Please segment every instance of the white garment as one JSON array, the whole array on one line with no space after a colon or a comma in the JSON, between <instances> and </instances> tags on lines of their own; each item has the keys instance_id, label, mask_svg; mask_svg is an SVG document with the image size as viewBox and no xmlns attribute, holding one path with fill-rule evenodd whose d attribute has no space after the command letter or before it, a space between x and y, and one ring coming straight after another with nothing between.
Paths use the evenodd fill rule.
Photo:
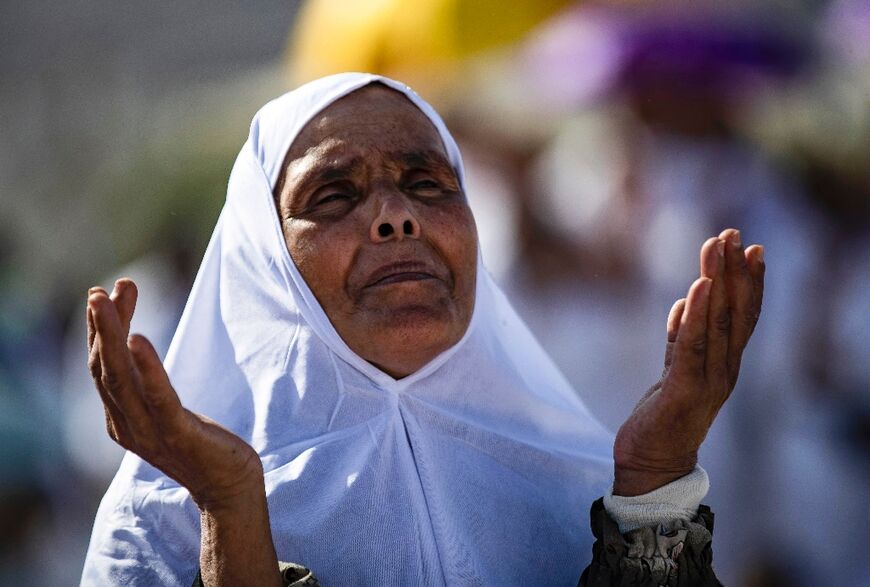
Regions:
<instances>
[{"instance_id":1,"label":"white garment","mask_svg":"<svg viewBox=\"0 0 870 587\"><path fill-rule=\"evenodd\" d=\"M709 480L705 470L696 464L695 469L689 474L645 494L629 497L613 495L612 488L604 495L603 502L606 510L618 525L620 532L625 533L640 528L680 519L688 521L695 517L699 506L709 490Z\"/></svg>"},{"instance_id":2,"label":"white garment","mask_svg":"<svg viewBox=\"0 0 870 587\"><path fill-rule=\"evenodd\" d=\"M258 113L232 171L226 201L165 364L184 405L225 425L256 448L263 462L273 538L279 558L309 566L324 585L574 585L591 556L590 504L606 491L612 472L610 434L594 419L524 325L486 271L478 270L475 308L469 328L461 341L412 375L397 381L356 355L340 338L288 255L271 194L286 151L303 126L323 108L345 94L376 81L402 92L434 122L461 182L464 174L458 149L437 114L405 85L369 74L342 74L317 80L269 103ZM134 455L127 454L99 509L81 584L190 585L199 563L199 514L185 489Z\"/></svg>"}]
</instances>

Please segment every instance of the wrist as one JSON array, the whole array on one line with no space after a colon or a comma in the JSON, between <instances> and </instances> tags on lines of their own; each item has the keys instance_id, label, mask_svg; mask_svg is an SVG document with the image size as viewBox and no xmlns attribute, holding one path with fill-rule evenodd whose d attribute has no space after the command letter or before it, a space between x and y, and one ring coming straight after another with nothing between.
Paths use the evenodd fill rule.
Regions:
<instances>
[{"instance_id":1,"label":"wrist","mask_svg":"<svg viewBox=\"0 0 870 587\"><path fill-rule=\"evenodd\" d=\"M660 488L692 472L697 464L697 458L684 460L686 462L675 462L667 466L661 466L656 468L644 467L622 463L615 463L614 470L613 494L628 497L642 495Z\"/></svg>"},{"instance_id":2,"label":"wrist","mask_svg":"<svg viewBox=\"0 0 870 587\"><path fill-rule=\"evenodd\" d=\"M218 587L225 585L240 586L264 586L281 584L277 558L272 538L264 482L261 474L257 483L247 481L237 486L237 491L198 504L200 508L201 541L200 564L203 584Z\"/></svg>"},{"instance_id":3,"label":"wrist","mask_svg":"<svg viewBox=\"0 0 870 587\"><path fill-rule=\"evenodd\" d=\"M237 476L232 483L225 483L219 486L206 486L195 492L191 490L191 497L198 507L201 513L222 516L229 515L236 512L244 512L254 508L258 509L266 501L264 477L261 463L257 460L246 472Z\"/></svg>"},{"instance_id":4,"label":"wrist","mask_svg":"<svg viewBox=\"0 0 870 587\"><path fill-rule=\"evenodd\" d=\"M623 496L635 496L650 492L692 472L697 464L697 450L676 450L672 447L650 446L650 441L633 433L624 426L620 430L614 443L613 453L614 461L614 477L613 494Z\"/></svg>"}]
</instances>

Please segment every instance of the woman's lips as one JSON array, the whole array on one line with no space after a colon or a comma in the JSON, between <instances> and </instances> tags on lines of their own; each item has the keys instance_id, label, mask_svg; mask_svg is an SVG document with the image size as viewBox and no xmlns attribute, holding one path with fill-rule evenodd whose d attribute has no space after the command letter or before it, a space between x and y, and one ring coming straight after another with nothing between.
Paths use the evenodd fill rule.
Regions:
<instances>
[{"instance_id":1,"label":"woman's lips","mask_svg":"<svg viewBox=\"0 0 870 587\"><path fill-rule=\"evenodd\" d=\"M371 274L368 280L366 287L372 287L410 281L417 281L438 278L434 271L425 263L415 262L399 262L383 266Z\"/></svg>"},{"instance_id":2,"label":"woman's lips","mask_svg":"<svg viewBox=\"0 0 870 587\"><path fill-rule=\"evenodd\" d=\"M420 272L403 272L401 273L393 274L383 278L371 284L369 287L373 287L409 281L417 281L431 279L435 279L432 275Z\"/></svg>"}]
</instances>

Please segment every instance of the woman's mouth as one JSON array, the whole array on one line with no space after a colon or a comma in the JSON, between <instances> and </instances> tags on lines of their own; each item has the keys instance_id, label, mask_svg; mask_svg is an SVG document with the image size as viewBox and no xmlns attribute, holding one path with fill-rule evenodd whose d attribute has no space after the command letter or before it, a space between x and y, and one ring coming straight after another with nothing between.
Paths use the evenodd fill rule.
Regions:
<instances>
[{"instance_id":1,"label":"woman's mouth","mask_svg":"<svg viewBox=\"0 0 870 587\"><path fill-rule=\"evenodd\" d=\"M409 281L417 281L431 279L435 279L433 276L427 273L419 272L401 272L384 277L373 283L368 287L373 287Z\"/></svg>"},{"instance_id":2,"label":"woman's mouth","mask_svg":"<svg viewBox=\"0 0 870 587\"><path fill-rule=\"evenodd\" d=\"M394 263L383 266L372 273L369 278L366 287L374 287L412 281L418 281L432 279L437 279L435 273L427 264L415 261L409 262L408 261Z\"/></svg>"}]
</instances>

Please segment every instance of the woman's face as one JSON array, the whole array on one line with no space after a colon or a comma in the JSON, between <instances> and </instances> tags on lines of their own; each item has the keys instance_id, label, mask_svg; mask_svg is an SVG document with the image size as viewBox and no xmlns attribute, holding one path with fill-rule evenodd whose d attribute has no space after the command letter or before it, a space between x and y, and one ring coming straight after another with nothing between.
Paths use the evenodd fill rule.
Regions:
<instances>
[{"instance_id":1,"label":"woman's face","mask_svg":"<svg viewBox=\"0 0 870 587\"><path fill-rule=\"evenodd\" d=\"M437 130L423 113L404 96L381 85L369 85L338 100L310 120L290 147L275 191L287 247L297 267L341 337L359 355L394 377L403 377L415 371L462 338L472 315L476 277L477 238L474 220Z\"/></svg>"}]
</instances>

